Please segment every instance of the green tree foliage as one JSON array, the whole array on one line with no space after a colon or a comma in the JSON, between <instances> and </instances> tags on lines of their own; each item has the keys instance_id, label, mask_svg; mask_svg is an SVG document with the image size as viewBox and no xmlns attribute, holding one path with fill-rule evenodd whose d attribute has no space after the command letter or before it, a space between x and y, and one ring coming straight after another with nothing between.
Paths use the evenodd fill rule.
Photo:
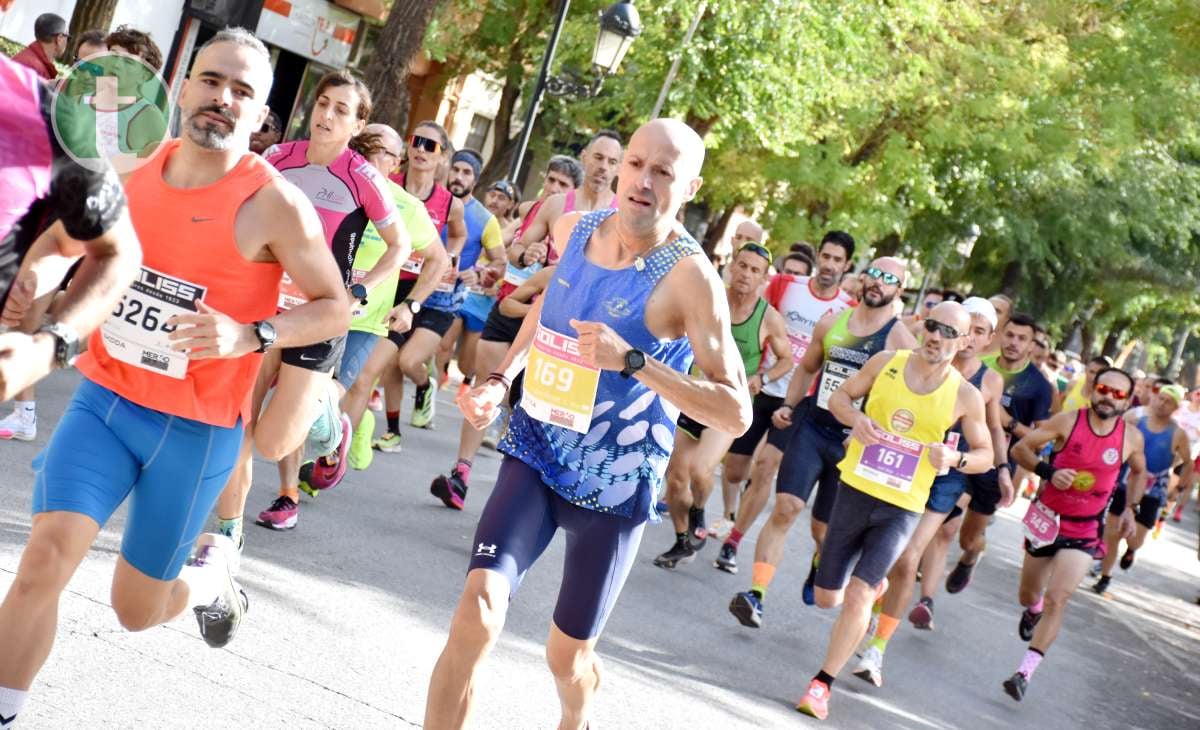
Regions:
<instances>
[{"instance_id":1,"label":"green tree foliage","mask_svg":"<svg viewBox=\"0 0 1200 730\"><path fill-rule=\"evenodd\" d=\"M877 250L907 256L929 269L937 267L945 284L988 292L1003 288L1066 337L1084 314L1100 341L1113 328L1132 336L1158 336L1195 320L1200 246L1200 29L1191 0L1140 2L899 0L849 3L826 0L711 0L692 44L683 49L680 42L700 0L662 0L638 5L645 30L599 98L583 101L547 100L539 136L555 144L605 125L629 133L648 116L671 61L682 52L683 64L664 111L685 119L705 135L709 153L702 199L715 211L739 204L756 211L777 244L818 237L825 228L843 228ZM474 0L452 4L482 19L473 32L436 33L441 53L463 60L459 68L483 67L530 89L556 3L531 0ZM596 30L595 13L608 3L575 0L553 70L587 68ZM952 241L972 222L983 230L969 263L952 253Z\"/></svg>"}]
</instances>

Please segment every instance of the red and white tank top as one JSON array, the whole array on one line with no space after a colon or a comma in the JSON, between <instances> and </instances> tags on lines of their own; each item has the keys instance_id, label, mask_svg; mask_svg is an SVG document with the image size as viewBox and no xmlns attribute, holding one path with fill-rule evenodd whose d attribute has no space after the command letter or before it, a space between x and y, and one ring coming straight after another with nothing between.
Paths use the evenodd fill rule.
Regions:
<instances>
[{"instance_id":1,"label":"red and white tank top","mask_svg":"<svg viewBox=\"0 0 1200 730\"><path fill-rule=\"evenodd\" d=\"M823 298L817 295L813 287L811 277L779 274L769 284L764 295L767 300L784 318L793 357L793 364L798 363L810 344L816 324L825 316L840 312L855 305L855 300L839 288L833 297ZM776 397L785 397L792 377L791 371L787 375L764 386L763 392ZM777 359L769 349L764 369L772 367Z\"/></svg>"}]
</instances>

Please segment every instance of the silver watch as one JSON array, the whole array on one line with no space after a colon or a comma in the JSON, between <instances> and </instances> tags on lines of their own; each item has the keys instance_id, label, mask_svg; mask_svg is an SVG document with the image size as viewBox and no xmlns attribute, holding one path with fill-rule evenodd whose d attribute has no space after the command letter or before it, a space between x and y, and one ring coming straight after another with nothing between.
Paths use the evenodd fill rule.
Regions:
<instances>
[{"instance_id":1,"label":"silver watch","mask_svg":"<svg viewBox=\"0 0 1200 730\"><path fill-rule=\"evenodd\" d=\"M37 329L38 333L46 332L55 338L55 362L58 367L65 368L73 366L80 353L80 343L77 333L70 327L61 323L49 323Z\"/></svg>"}]
</instances>

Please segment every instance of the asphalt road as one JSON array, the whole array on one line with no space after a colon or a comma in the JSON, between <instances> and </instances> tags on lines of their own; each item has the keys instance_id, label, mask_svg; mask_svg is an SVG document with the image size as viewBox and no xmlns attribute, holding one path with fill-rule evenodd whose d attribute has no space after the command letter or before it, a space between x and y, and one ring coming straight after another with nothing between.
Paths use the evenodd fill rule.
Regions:
<instances>
[{"instance_id":1,"label":"asphalt road","mask_svg":"<svg viewBox=\"0 0 1200 730\"><path fill-rule=\"evenodd\" d=\"M57 642L21 718L21 728L420 727L428 679L462 585L473 529L500 461L493 451L479 457L465 513L449 512L427 493L429 480L453 461L459 420L444 391L433 432L406 429L404 453L378 456L368 472L352 472L338 489L303 503L298 529L282 534L249 525L241 577L252 606L237 638L225 651L205 647L190 616L137 635L122 631L109 608L109 586L124 523L124 509L107 526L61 600ZM845 672L835 686L829 728L1169 728L1200 727L1200 608L1193 601L1200 589L1194 511L1141 552L1134 570L1116 576L1108 598L1083 590L1074 597L1063 630L1020 705L1003 694L999 682L1013 672L1025 648L1016 634L1020 504L1002 513L991 531L991 545L968 591L937 599L936 632L915 632L905 622L889 646L879 690ZM762 630L743 629L726 610L731 595L749 585L748 571L733 577L710 568L716 549L710 543L701 559L670 574L650 563L673 540L669 524L650 526L635 567L599 646L607 670L596 706L594 728L787 728L816 723L791 709L821 662L834 613L804 606L799 595L811 547L806 523L800 522L770 592ZM554 728L559 707L542 651L561 575L561 537L531 572L511 608L506 632L486 666L477 689L479 728ZM72 374L57 374L39 389L40 430L35 443L0 442L7 477L0 481L0 591L7 591L28 533L33 456L45 442L77 379ZM248 512L255 515L274 495L277 476L273 465L259 461ZM744 562L752 555L757 526L743 544Z\"/></svg>"}]
</instances>

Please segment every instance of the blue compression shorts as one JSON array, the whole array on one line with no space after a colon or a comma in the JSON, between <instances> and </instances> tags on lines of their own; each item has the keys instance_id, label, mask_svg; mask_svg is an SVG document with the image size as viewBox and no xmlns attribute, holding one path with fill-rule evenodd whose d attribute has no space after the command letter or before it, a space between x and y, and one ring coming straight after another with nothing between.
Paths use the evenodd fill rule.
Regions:
<instances>
[{"instance_id":1,"label":"blue compression shorts","mask_svg":"<svg viewBox=\"0 0 1200 730\"><path fill-rule=\"evenodd\" d=\"M177 577L236 463L242 439L242 425L225 429L141 407L86 379L79 386L44 451L32 462L35 473L33 514L63 511L86 515L102 526L127 497L131 501L120 554L134 567L151 578L170 581Z\"/></svg>"}]
</instances>

